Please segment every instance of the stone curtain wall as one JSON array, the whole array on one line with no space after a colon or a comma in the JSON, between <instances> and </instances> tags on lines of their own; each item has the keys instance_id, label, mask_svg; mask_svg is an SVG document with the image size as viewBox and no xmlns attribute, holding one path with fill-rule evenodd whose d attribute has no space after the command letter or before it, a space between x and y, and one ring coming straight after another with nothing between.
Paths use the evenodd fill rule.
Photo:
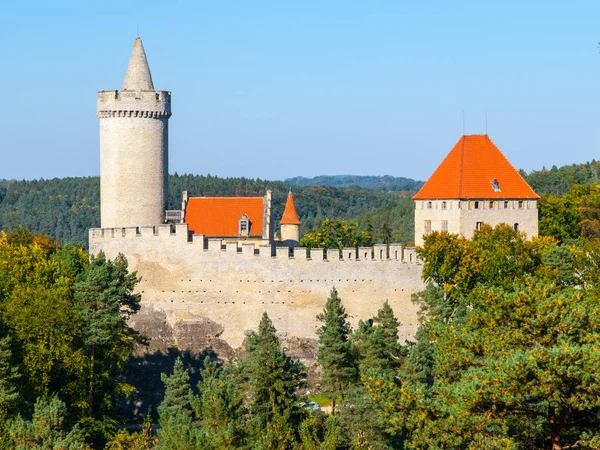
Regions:
<instances>
[{"instance_id":1,"label":"stone curtain wall","mask_svg":"<svg viewBox=\"0 0 600 450\"><path fill-rule=\"evenodd\" d=\"M90 229L90 253L95 254L102 250L112 259L121 251L128 259L131 270L137 270L143 279L137 288L142 295L143 307L133 325L152 338L151 351L174 347L184 350L199 351L209 345L221 350L240 347L248 331L256 328L264 311L269 314L278 330L290 339L315 339L318 326L316 315L322 311L331 288L335 286L339 292L353 325L373 316L387 299L402 324L400 331L402 341L413 337L417 327L417 308L411 301L411 294L422 289L421 267L413 250L392 244L388 260L385 246L343 250L341 259L338 251L328 251L325 260L322 249L312 249L308 258L306 248L263 247L256 251L253 244L223 243L215 239L206 240L203 236L189 236L186 224L177 224L173 233L170 225L155 227L104 229Z\"/></svg>"}]
</instances>

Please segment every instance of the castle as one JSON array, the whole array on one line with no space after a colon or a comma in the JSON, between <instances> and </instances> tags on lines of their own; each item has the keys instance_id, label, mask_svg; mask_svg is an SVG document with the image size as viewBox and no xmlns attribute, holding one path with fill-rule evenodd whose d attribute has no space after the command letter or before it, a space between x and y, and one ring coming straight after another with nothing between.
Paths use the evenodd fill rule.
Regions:
<instances>
[{"instance_id":1,"label":"castle","mask_svg":"<svg viewBox=\"0 0 600 450\"><path fill-rule=\"evenodd\" d=\"M190 197L184 191L181 211L166 211L168 165L168 121L171 116L171 92L155 90L142 42L136 38L121 91L99 91L97 101L97 114L100 120L101 192L101 228L89 230L90 254L102 251L111 259L122 253L142 278L138 288L142 296L142 310L132 320L133 326L151 338L150 351L170 348L200 350L210 345L223 355L242 345L248 330L254 329L266 310L285 340L314 345L318 326L316 315L321 312L332 287L337 288L353 325L374 315L387 299L401 323L400 336L402 340L413 337L417 327L417 308L411 301L411 295L422 289L421 266L414 249L397 244L339 250L307 249L298 246L300 224L291 192L288 196L277 240L272 225L270 191L264 197L244 198L220 198ZM536 196L505 159L486 136L463 138L440 167L414 198L417 204L415 223L417 243L421 243L423 234L439 228L467 234L472 222L514 221L531 235L537 234ZM477 170L467 177L465 167L477 167L479 146L489 152L496 170L485 171L489 188L476 186ZM514 198L513 184L523 190L524 197Z\"/></svg>"}]
</instances>

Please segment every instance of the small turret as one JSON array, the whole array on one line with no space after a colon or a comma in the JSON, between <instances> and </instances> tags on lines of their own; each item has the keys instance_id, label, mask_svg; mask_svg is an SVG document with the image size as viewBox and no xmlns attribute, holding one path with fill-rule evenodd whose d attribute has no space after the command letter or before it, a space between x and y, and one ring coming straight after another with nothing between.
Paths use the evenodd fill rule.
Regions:
<instances>
[{"instance_id":1,"label":"small turret","mask_svg":"<svg viewBox=\"0 0 600 450\"><path fill-rule=\"evenodd\" d=\"M290 247L295 247L299 245L300 235L300 228L301 222L296 211L292 192L290 191L288 195L284 212L280 223L281 227L281 239L284 244Z\"/></svg>"}]
</instances>

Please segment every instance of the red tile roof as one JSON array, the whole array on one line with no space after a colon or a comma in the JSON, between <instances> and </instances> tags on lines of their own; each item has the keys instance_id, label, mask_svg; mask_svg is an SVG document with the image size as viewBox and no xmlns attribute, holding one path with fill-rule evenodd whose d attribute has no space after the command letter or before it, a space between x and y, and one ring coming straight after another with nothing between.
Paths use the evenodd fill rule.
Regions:
<instances>
[{"instance_id":1,"label":"red tile roof","mask_svg":"<svg viewBox=\"0 0 600 450\"><path fill-rule=\"evenodd\" d=\"M489 199L499 198L506 199L535 199L540 198L515 169L487 135L465 135L458 142L419 191L412 199L418 200L423 199ZM495 183L500 190L493 189Z\"/></svg>"},{"instance_id":2,"label":"red tile roof","mask_svg":"<svg viewBox=\"0 0 600 450\"><path fill-rule=\"evenodd\" d=\"M207 236L223 237L238 236L239 219L245 214L250 220L249 236L262 236L264 207L262 197L190 197L186 208L185 221L188 225L188 229L195 234L203 234Z\"/></svg>"},{"instance_id":3,"label":"red tile roof","mask_svg":"<svg viewBox=\"0 0 600 450\"><path fill-rule=\"evenodd\" d=\"M295 205L292 192L290 191L288 195L283 215L281 220L280 225L301 225L301 222L296 211Z\"/></svg>"}]
</instances>

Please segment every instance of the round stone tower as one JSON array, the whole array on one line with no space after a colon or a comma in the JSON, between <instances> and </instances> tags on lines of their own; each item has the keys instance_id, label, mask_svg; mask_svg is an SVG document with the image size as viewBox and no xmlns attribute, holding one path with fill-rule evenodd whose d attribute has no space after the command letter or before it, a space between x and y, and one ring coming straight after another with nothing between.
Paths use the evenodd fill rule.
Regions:
<instances>
[{"instance_id":1,"label":"round stone tower","mask_svg":"<svg viewBox=\"0 0 600 450\"><path fill-rule=\"evenodd\" d=\"M121 91L99 91L97 98L97 115L100 120L101 228L153 226L163 223L167 200L168 162L168 120L171 115L171 93L167 91L155 91L142 42L138 36L135 41L127 70Z\"/></svg>"}]
</instances>

